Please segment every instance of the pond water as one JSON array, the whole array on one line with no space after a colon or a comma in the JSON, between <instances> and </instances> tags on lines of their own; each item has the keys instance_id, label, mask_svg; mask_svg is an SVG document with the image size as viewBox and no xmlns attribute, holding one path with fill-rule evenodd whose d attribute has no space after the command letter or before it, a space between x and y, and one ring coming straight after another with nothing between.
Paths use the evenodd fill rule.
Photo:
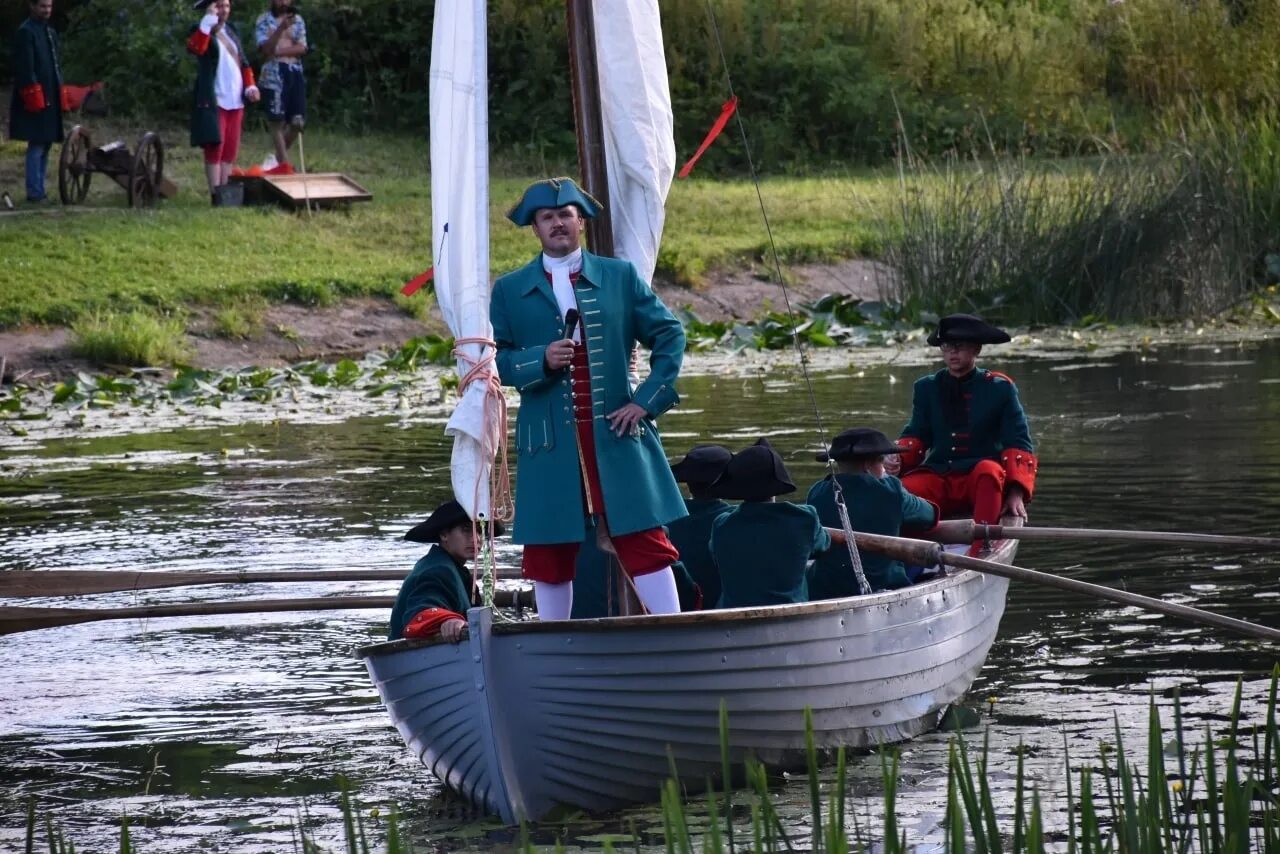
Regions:
<instances>
[{"instance_id":1,"label":"pond water","mask_svg":"<svg viewBox=\"0 0 1280 854\"><path fill-rule=\"evenodd\" d=\"M342 833L338 777L351 781L372 837L383 833L389 806L397 803L410 838L426 850L503 849L517 834L471 814L410 756L382 709L353 648L384 636L386 612L357 611L106 622L0 637L0 848L12 851L23 837L28 797L83 850L109 850L125 815L141 851L291 851L297 825L336 850ZM0 449L0 569L201 569L336 567L409 568L421 551L396 537L448 494L448 448L439 419L399 415L305 424L273 423L30 441ZM984 363L1015 375L1044 461L1031 521L1042 525L1145 528L1277 535L1280 525L1280 340L1051 360L992 356ZM1067 748L1073 768L1096 757L1099 742L1114 742L1117 721L1128 746L1142 748L1150 699L1166 707L1179 688L1190 732L1221 727L1238 679L1243 678L1244 713L1256 719L1264 707L1275 648L1078 596L1014 583L998 639L967 702L981 711L991 742L991 777L999 803L1009 803L1018 742L1049 806L1062 795ZM1255 550L1082 543L1022 545L1017 563L1280 625L1280 581L1273 557ZM698 440L744 446L764 434L782 451L801 489L821 475L809 452L816 440L808 394L794 369L690 377L683 381L684 407L664 419L664 442L673 457ZM909 410L911 381L927 369L916 363L817 374L814 389L829 430L861 422L895 433ZM911 841L936 844L945 791L948 735L934 733L903 746L898 815ZM184 589L101 596L94 604L115 605L350 592L394 594L393 582ZM653 806L535 829L534 841L589 848L634 824L645 847L657 842L662 822ZM851 809L874 827L879 800L879 758L853 759ZM808 819L808 783L794 779L777 784L779 808L801 842ZM519 555L507 544L498 562L513 568Z\"/></svg>"}]
</instances>

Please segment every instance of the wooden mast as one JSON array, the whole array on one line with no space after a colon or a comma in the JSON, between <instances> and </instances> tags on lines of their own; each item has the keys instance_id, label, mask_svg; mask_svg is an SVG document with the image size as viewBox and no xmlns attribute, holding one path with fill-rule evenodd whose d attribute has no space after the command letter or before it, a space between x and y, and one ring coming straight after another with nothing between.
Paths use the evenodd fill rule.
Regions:
<instances>
[{"instance_id":1,"label":"wooden mast","mask_svg":"<svg viewBox=\"0 0 1280 854\"><path fill-rule=\"evenodd\" d=\"M579 164L583 186L604 208L599 215L587 221L587 237L590 250L597 255L614 256L614 244L612 235L606 163L592 0L566 0L571 80Z\"/></svg>"}]
</instances>

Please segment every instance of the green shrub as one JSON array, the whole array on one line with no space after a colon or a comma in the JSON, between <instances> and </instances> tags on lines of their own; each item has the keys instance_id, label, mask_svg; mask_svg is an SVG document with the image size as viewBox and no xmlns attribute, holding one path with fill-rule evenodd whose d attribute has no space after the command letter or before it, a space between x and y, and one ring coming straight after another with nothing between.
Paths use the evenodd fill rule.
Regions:
<instances>
[{"instance_id":1,"label":"green shrub","mask_svg":"<svg viewBox=\"0 0 1280 854\"><path fill-rule=\"evenodd\" d=\"M149 366L172 365L185 359L189 352L183 323L175 318L165 318L142 312L135 311L126 314L110 312L96 314L72 323L72 352L96 365Z\"/></svg>"},{"instance_id":2,"label":"green shrub","mask_svg":"<svg viewBox=\"0 0 1280 854\"><path fill-rule=\"evenodd\" d=\"M262 333L267 305L265 300L259 299L244 299L216 311L213 320L213 330L215 335L226 338L243 339L256 337Z\"/></svg>"}]
</instances>

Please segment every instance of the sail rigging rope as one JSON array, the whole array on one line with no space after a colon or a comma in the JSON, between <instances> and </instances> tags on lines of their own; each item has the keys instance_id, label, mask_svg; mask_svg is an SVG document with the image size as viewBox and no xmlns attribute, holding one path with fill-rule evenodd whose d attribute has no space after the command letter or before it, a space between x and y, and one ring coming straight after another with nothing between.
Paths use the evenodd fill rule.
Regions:
<instances>
[{"instance_id":1,"label":"sail rigging rope","mask_svg":"<svg viewBox=\"0 0 1280 854\"><path fill-rule=\"evenodd\" d=\"M781 287L794 345L815 419L820 441L824 450L829 447L827 434L808 368L808 358L798 332L796 318L760 185L759 177L752 157L741 107L733 113L767 235L775 274ZM846 540L846 544L860 593L864 595L872 592L862 565L843 492L834 460L828 458L827 464L838 514ZM710 0L705 1L712 32L723 67L729 98L735 105L739 104L715 13Z\"/></svg>"}]
</instances>

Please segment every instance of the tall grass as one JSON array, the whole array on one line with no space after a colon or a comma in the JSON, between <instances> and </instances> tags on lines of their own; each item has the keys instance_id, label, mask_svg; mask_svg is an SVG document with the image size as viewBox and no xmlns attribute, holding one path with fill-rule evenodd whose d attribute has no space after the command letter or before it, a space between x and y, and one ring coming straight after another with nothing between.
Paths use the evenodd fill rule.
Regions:
<instances>
[{"instance_id":1,"label":"tall grass","mask_svg":"<svg viewBox=\"0 0 1280 854\"><path fill-rule=\"evenodd\" d=\"M1192 745L1185 735L1180 698L1174 696L1172 732L1167 731L1153 696L1149 707L1145 771L1128 755L1117 718L1114 745L1100 745L1096 764L1084 764L1073 771L1067 755L1065 828L1049 826L1036 784L1027 778L1019 745L1011 820L997 804L990 783L988 738L975 755L961 732L955 734L949 747L946 811L941 825L947 854L1046 854L1051 851L1078 854L1234 854L1280 852L1280 725L1276 722L1280 668L1273 669L1265 722L1251 726L1241 724L1242 681L1238 684L1224 737L1206 722L1202 744ZM811 850L825 854L877 851L883 854L909 854L915 845L896 821L899 752L890 746L879 750L884 824L878 837L849 811L845 750L836 750L834 773L823 795L811 712L805 712L811 829L803 834L787 830L775 806L767 768L748 757L737 775L729 760L729 718L722 703L720 719L721 781L744 779L744 792L717 791L714 780L706 780L705 818L692 816L672 758L672 774L660 791L665 851L674 854ZM414 850L394 809L389 815L382 848L370 842L359 802L343 784L340 804L344 827L344 850L350 854L409 854ZM45 817L46 841L52 854L75 851L49 817ZM326 851L301 827L295 828L295 852L322 854ZM37 820L33 800L28 814L26 851L35 850ZM125 822L121 832L121 851L135 851ZM522 828L520 851L535 852L526 827Z\"/></svg>"},{"instance_id":2,"label":"tall grass","mask_svg":"<svg viewBox=\"0 0 1280 854\"><path fill-rule=\"evenodd\" d=\"M886 260L894 275L891 296L932 312L973 311L1011 322L1049 324L1106 321L1156 321L1214 316L1280 273L1280 141L1275 110L1253 119L1235 119L1224 112L1201 108L1170 121L1168 142L1161 154L1136 156L1108 151L1093 159L1055 164L1015 157L932 163L907 155L900 160L900 193Z\"/></svg>"},{"instance_id":3,"label":"tall grass","mask_svg":"<svg viewBox=\"0 0 1280 854\"><path fill-rule=\"evenodd\" d=\"M168 366L182 361L189 352L183 321L170 317L160 317L140 310L126 313L100 312L81 319L72 325L72 352L96 365L147 366Z\"/></svg>"}]
</instances>

